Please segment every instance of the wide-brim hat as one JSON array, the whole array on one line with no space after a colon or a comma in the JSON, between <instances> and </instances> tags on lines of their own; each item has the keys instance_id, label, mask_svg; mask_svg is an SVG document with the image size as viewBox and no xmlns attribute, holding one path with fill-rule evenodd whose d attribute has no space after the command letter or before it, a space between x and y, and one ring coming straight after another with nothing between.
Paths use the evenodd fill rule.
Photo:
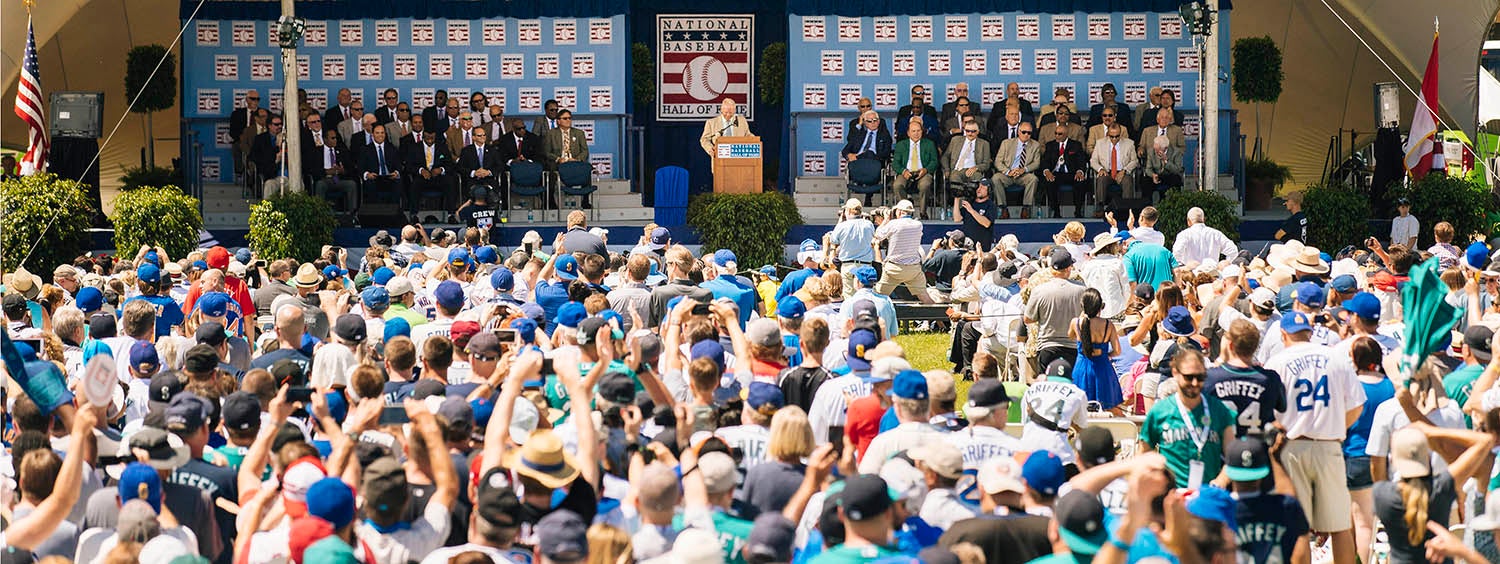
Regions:
<instances>
[{"instance_id":1,"label":"wide-brim hat","mask_svg":"<svg viewBox=\"0 0 1500 564\"><path fill-rule=\"evenodd\" d=\"M1302 251L1305 246L1301 242L1294 239L1284 243L1272 245L1267 252L1265 262L1272 267L1280 267L1291 268L1291 264Z\"/></svg>"},{"instance_id":2,"label":"wide-brim hat","mask_svg":"<svg viewBox=\"0 0 1500 564\"><path fill-rule=\"evenodd\" d=\"M1314 273L1319 274L1328 272L1330 268L1328 264L1321 257L1320 251L1313 247L1303 247L1289 265L1290 267L1299 272Z\"/></svg>"},{"instance_id":3,"label":"wide-brim hat","mask_svg":"<svg viewBox=\"0 0 1500 564\"><path fill-rule=\"evenodd\" d=\"M134 434L127 440L121 440L117 456L132 458L147 464L157 470L172 471L186 464L190 458L190 449L178 435L156 429L148 428ZM154 435L156 434L165 435L164 441Z\"/></svg>"},{"instance_id":4,"label":"wide-brim hat","mask_svg":"<svg viewBox=\"0 0 1500 564\"><path fill-rule=\"evenodd\" d=\"M1122 241L1123 239L1116 234L1106 232L1095 235L1093 242L1093 247L1095 251L1109 245Z\"/></svg>"},{"instance_id":5,"label":"wide-brim hat","mask_svg":"<svg viewBox=\"0 0 1500 564\"><path fill-rule=\"evenodd\" d=\"M298 286L309 287L318 285L322 282L322 278L316 267L311 263L303 263L299 268L297 273L293 278L294 283Z\"/></svg>"},{"instance_id":6,"label":"wide-brim hat","mask_svg":"<svg viewBox=\"0 0 1500 564\"><path fill-rule=\"evenodd\" d=\"M540 430L532 433L520 448L509 451L504 460L505 466L522 475L532 478L546 487L554 489L565 487L574 481L580 474L577 464L572 455L567 453L561 440L550 430Z\"/></svg>"}]
</instances>

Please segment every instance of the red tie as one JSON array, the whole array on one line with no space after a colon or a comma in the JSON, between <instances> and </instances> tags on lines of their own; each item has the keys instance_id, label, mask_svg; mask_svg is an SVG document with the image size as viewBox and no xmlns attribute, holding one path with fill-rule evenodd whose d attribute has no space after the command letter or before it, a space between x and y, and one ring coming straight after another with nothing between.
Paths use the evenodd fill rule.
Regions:
<instances>
[{"instance_id":1,"label":"red tie","mask_svg":"<svg viewBox=\"0 0 1500 564\"><path fill-rule=\"evenodd\" d=\"M1110 175L1113 176L1117 173L1118 169L1117 162L1117 144L1113 144L1111 147L1111 162Z\"/></svg>"}]
</instances>

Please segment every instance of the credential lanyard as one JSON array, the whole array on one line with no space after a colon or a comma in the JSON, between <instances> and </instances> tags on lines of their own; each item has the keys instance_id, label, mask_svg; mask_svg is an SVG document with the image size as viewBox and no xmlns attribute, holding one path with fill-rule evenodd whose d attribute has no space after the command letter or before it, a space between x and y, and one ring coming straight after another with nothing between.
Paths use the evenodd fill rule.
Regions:
<instances>
[{"instance_id":1,"label":"credential lanyard","mask_svg":"<svg viewBox=\"0 0 1500 564\"><path fill-rule=\"evenodd\" d=\"M1209 433L1209 429L1206 424L1200 427L1192 416L1191 411L1187 409L1183 403L1179 392L1178 394L1174 394L1175 404L1192 440L1195 444L1200 455L1207 442ZM1205 415L1208 411L1207 406L1205 406Z\"/></svg>"}]
</instances>

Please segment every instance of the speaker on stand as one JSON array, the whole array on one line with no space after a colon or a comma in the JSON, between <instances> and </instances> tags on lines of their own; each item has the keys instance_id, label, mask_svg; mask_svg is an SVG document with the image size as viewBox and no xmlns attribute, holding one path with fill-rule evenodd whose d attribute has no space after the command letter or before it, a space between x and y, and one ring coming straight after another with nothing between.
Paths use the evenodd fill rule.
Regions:
<instances>
[{"instance_id":1,"label":"speaker on stand","mask_svg":"<svg viewBox=\"0 0 1500 564\"><path fill-rule=\"evenodd\" d=\"M1372 206L1377 217L1387 217L1392 214L1385 197L1388 186L1393 182L1400 182L1405 176L1404 156L1399 128L1400 116L1399 94L1398 85L1393 82L1374 83L1374 100L1375 122L1377 129L1373 149L1374 171L1369 191Z\"/></svg>"},{"instance_id":2,"label":"speaker on stand","mask_svg":"<svg viewBox=\"0 0 1500 564\"><path fill-rule=\"evenodd\" d=\"M103 227L107 221L103 215L100 191L99 154L99 139L102 135L103 92L52 92L49 101L49 124L50 150L47 169L62 178L77 180L85 184L94 212L93 224L97 227Z\"/></svg>"}]
</instances>

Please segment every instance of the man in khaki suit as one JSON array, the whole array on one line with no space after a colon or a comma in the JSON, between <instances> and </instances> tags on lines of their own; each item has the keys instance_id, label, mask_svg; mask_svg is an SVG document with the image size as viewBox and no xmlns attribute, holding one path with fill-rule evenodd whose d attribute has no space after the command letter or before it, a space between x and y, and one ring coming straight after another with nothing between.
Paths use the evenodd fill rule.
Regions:
<instances>
[{"instance_id":1,"label":"man in khaki suit","mask_svg":"<svg viewBox=\"0 0 1500 564\"><path fill-rule=\"evenodd\" d=\"M1030 218L1030 207L1035 206L1035 193L1038 182L1036 172L1040 166L1041 144L1033 139L1034 127L1030 122L1022 122L1017 129L1017 137L1002 141L995 157L997 171L992 179L1002 205L1001 219L1009 218L1006 188L1018 184L1024 187L1021 218Z\"/></svg>"},{"instance_id":2,"label":"man in khaki suit","mask_svg":"<svg viewBox=\"0 0 1500 564\"><path fill-rule=\"evenodd\" d=\"M731 99L722 100L720 115L706 120L700 140L701 146L712 159L715 155L717 138L721 136L741 136L750 135L747 122L736 113L737 104Z\"/></svg>"},{"instance_id":3,"label":"man in khaki suit","mask_svg":"<svg viewBox=\"0 0 1500 564\"><path fill-rule=\"evenodd\" d=\"M454 125L448 129L444 137L451 155L460 155L465 147L473 144L472 133L474 126L473 114L468 109L459 112Z\"/></svg>"},{"instance_id":4,"label":"man in khaki suit","mask_svg":"<svg viewBox=\"0 0 1500 564\"><path fill-rule=\"evenodd\" d=\"M1095 200L1101 207L1095 216L1102 217L1102 208L1109 207L1108 188L1113 185L1120 185L1123 197L1130 198L1134 196L1134 173L1139 164L1137 153L1133 143L1125 134L1125 128L1117 123L1109 126L1105 138L1098 141L1093 148L1090 165L1096 172L1095 181Z\"/></svg>"},{"instance_id":5,"label":"man in khaki suit","mask_svg":"<svg viewBox=\"0 0 1500 564\"><path fill-rule=\"evenodd\" d=\"M1151 151L1156 137L1162 136L1167 138L1174 149L1180 154L1185 150L1185 136L1180 126L1173 124L1173 111L1164 107L1155 111L1155 125L1144 128L1141 133L1138 145L1138 154L1143 158Z\"/></svg>"},{"instance_id":6,"label":"man in khaki suit","mask_svg":"<svg viewBox=\"0 0 1500 564\"><path fill-rule=\"evenodd\" d=\"M979 136L980 126L973 118L964 122L961 136L955 136L950 139L947 149L941 157L941 166L948 172L947 177L949 184L976 184L987 175L991 165L992 154L988 141Z\"/></svg>"},{"instance_id":7,"label":"man in khaki suit","mask_svg":"<svg viewBox=\"0 0 1500 564\"><path fill-rule=\"evenodd\" d=\"M563 109L557 113L557 127L547 130L544 142L544 154L552 170L556 170L558 164L565 162L580 161L587 163L589 159L588 145L583 131L573 127L573 116L570 110Z\"/></svg>"}]
</instances>

